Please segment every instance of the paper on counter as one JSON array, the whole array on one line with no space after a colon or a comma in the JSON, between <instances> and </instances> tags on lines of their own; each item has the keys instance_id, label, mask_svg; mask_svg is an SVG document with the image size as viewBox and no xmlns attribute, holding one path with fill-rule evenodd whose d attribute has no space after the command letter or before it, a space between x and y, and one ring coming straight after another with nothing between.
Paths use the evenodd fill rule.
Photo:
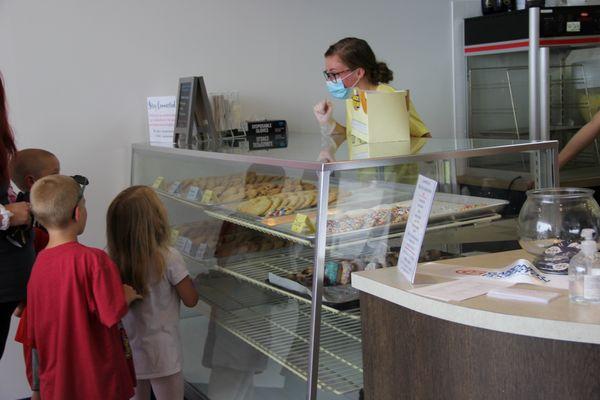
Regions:
<instances>
[{"instance_id":1,"label":"paper on counter","mask_svg":"<svg viewBox=\"0 0 600 400\"><path fill-rule=\"evenodd\" d=\"M513 300L546 304L555 298L560 296L560 293L539 290L516 288L499 288L491 290L486 295L490 297L507 300Z\"/></svg>"},{"instance_id":2,"label":"paper on counter","mask_svg":"<svg viewBox=\"0 0 600 400\"><path fill-rule=\"evenodd\" d=\"M494 289L511 286L515 283L503 281L475 279L471 278L465 278L447 282L425 286L410 290L412 293L444 301L462 301L471 298L483 295Z\"/></svg>"},{"instance_id":3,"label":"paper on counter","mask_svg":"<svg viewBox=\"0 0 600 400\"><path fill-rule=\"evenodd\" d=\"M519 259L505 268L497 269L470 267L455 265L451 265L433 262L423 264L419 266L418 273L427 275L438 276L453 279L469 277L476 277L485 280L497 280L506 281L514 283L525 283L566 290L568 290L568 276L543 274L528 261L523 259Z\"/></svg>"},{"instance_id":4,"label":"paper on counter","mask_svg":"<svg viewBox=\"0 0 600 400\"><path fill-rule=\"evenodd\" d=\"M504 269L488 272L482 275L483 278L506 281L517 283L527 283L544 286L548 286L561 289L568 289L568 277L566 276L544 274L539 270L530 262L524 259L519 259Z\"/></svg>"}]
</instances>

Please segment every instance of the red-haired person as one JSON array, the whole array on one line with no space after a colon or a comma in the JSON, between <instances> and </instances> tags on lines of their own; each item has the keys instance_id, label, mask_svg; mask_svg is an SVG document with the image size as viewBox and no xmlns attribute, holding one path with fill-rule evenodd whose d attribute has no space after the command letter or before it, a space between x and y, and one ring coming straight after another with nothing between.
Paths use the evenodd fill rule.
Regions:
<instances>
[{"instance_id":1,"label":"red-haired person","mask_svg":"<svg viewBox=\"0 0 600 400\"><path fill-rule=\"evenodd\" d=\"M6 96L2 80L0 77L0 359L3 354L13 312L16 308L26 297L26 286L34 260L33 241L31 235L31 230L16 229L14 228L30 225L30 206L28 202L10 202L9 195L10 180L9 171L9 161L16 151L14 136L8 120Z\"/></svg>"}]
</instances>

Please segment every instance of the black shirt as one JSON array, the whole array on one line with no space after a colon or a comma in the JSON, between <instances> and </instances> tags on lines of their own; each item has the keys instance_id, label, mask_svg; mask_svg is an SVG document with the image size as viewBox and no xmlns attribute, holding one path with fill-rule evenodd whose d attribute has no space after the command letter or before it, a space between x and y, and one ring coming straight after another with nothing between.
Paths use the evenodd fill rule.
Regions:
<instances>
[{"instance_id":1,"label":"black shirt","mask_svg":"<svg viewBox=\"0 0 600 400\"><path fill-rule=\"evenodd\" d=\"M27 239L24 246L19 247L11 243L6 237L7 231L0 231L0 302L8 302L25 300L26 294L26 286L35 258L33 244L33 234L30 229L27 233ZM0 204L5 205L9 203L8 196L8 184L2 184L0 187Z\"/></svg>"}]
</instances>

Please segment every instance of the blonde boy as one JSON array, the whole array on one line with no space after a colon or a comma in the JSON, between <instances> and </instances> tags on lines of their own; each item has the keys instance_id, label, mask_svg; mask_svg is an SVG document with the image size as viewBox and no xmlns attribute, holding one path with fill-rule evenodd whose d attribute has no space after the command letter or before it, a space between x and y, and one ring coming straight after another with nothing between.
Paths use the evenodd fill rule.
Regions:
<instances>
[{"instance_id":1,"label":"blonde boy","mask_svg":"<svg viewBox=\"0 0 600 400\"><path fill-rule=\"evenodd\" d=\"M62 399L129 399L134 393L135 376L125 333L120 326L120 320L127 313L129 303L139 297L131 287L122 285L118 269L104 251L79 244L77 238L85 230L87 215L83 194L87 179L81 176L70 177L61 175L51 175L38 180L33 186L31 192L32 210L36 219L49 231L49 242L47 248L40 252L34 265L27 289L27 338L31 346L38 350L40 393L43 400Z\"/></svg>"}]
</instances>

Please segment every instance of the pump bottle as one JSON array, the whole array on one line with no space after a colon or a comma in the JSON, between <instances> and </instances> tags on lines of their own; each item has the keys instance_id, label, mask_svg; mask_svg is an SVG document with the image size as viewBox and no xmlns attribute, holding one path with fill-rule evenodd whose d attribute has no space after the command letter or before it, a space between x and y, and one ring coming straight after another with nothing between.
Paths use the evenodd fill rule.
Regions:
<instances>
[{"instance_id":1,"label":"pump bottle","mask_svg":"<svg viewBox=\"0 0 600 400\"><path fill-rule=\"evenodd\" d=\"M598 253L597 244L593 238L595 233L594 229L582 229L581 236L583 240L581 243L581 251L572 258L569 265L569 293L571 301L579 303L600 303L600 253Z\"/></svg>"}]
</instances>

